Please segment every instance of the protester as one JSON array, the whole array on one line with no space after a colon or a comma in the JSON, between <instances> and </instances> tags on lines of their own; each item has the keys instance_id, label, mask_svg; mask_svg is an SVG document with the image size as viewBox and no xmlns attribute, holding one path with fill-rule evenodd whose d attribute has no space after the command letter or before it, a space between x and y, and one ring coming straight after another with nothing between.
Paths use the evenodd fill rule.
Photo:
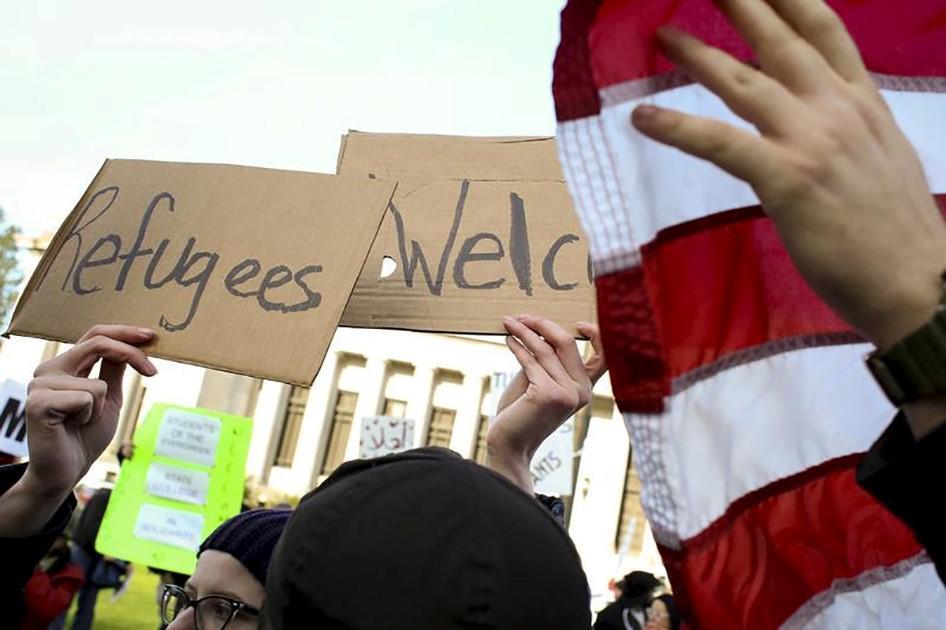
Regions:
<instances>
[{"instance_id":1,"label":"protester","mask_svg":"<svg viewBox=\"0 0 946 630\"><path fill-rule=\"evenodd\" d=\"M665 593L655 598L652 602L646 613L646 623L644 627L645 630L678 630L681 625L681 621L680 616L672 595Z\"/></svg>"},{"instance_id":2,"label":"protester","mask_svg":"<svg viewBox=\"0 0 946 630\"><path fill-rule=\"evenodd\" d=\"M100 577L105 571L102 564L105 558L95 550L95 542L107 507L111 492L109 488L97 489L83 508L73 535L72 557L74 562L84 570L84 584L78 594L77 609L71 624L71 630L90 630L93 624L95 608L99 589L103 587Z\"/></svg>"},{"instance_id":3,"label":"protester","mask_svg":"<svg viewBox=\"0 0 946 630\"><path fill-rule=\"evenodd\" d=\"M488 438L492 467L531 494L532 483L528 465L537 446L566 419L590 400L592 384L605 372L603 356L595 352L584 364L571 336L554 322L537 317L525 315L504 321L508 330L541 351L541 361L523 349L522 343L510 338L510 345L523 367L504 392ZM264 603L262 591L270 556L291 511L274 509L245 512L224 523L201 547L196 573L183 589L169 585L163 587L162 618L171 630L192 629L200 618L200 629L252 627ZM594 347L599 346L597 328L590 324L579 324L578 330L590 338ZM445 451L434 455L435 459L458 457Z\"/></svg>"},{"instance_id":4,"label":"protester","mask_svg":"<svg viewBox=\"0 0 946 630\"><path fill-rule=\"evenodd\" d=\"M81 566L73 561L67 539L64 535L59 535L46 556L39 564L25 586L24 593L26 613L21 626L23 630L46 630L55 619L67 611L76 593L83 585L85 578L85 571Z\"/></svg>"},{"instance_id":5,"label":"protester","mask_svg":"<svg viewBox=\"0 0 946 630\"><path fill-rule=\"evenodd\" d=\"M237 630L257 627L259 615L264 603L266 577L273 551L292 511L284 509L258 509L240 513L221 524L200 546L196 569L183 588L170 583L163 587L161 617L169 630L187 630L195 628L202 630Z\"/></svg>"},{"instance_id":6,"label":"protester","mask_svg":"<svg viewBox=\"0 0 946 630\"><path fill-rule=\"evenodd\" d=\"M264 619L274 629L310 627L389 630L431 628L531 629L536 628L587 628L590 624L588 589L577 553L565 530L535 500L505 478L443 448L424 448L372 460L358 460L343 464L321 486L303 498L278 545L267 580Z\"/></svg>"},{"instance_id":7,"label":"protester","mask_svg":"<svg viewBox=\"0 0 946 630\"><path fill-rule=\"evenodd\" d=\"M509 479L529 494L534 492L530 464L538 447L570 417L591 401L592 387L607 370L597 325L583 322L576 324L576 329L590 340L594 351L586 361L582 360L572 336L552 321L531 315L503 318L504 326L509 334L506 343L522 367L504 391L497 406L497 414L490 425L487 435L488 466Z\"/></svg>"},{"instance_id":8,"label":"protester","mask_svg":"<svg viewBox=\"0 0 946 630\"><path fill-rule=\"evenodd\" d=\"M593 626L594 630L643 630L647 621L647 612L655 597L655 591L662 587L662 583L651 573L640 571L633 571L615 584L614 588L617 594L616 600L600 611Z\"/></svg>"},{"instance_id":9,"label":"protester","mask_svg":"<svg viewBox=\"0 0 946 630\"><path fill-rule=\"evenodd\" d=\"M713 163L752 186L801 274L826 302L881 350L880 358L897 356L881 370L888 394L901 411L862 462L858 481L911 527L946 582L946 511L940 510L926 482L946 478L946 341L946 225L930 192L920 160L879 93L843 23L823 1L724 0L716 3L757 54L758 70L675 29L663 28L658 34L667 57L757 129L759 133L645 104L634 110L631 122L645 135Z\"/></svg>"},{"instance_id":10,"label":"protester","mask_svg":"<svg viewBox=\"0 0 946 630\"><path fill-rule=\"evenodd\" d=\"M0 467L0 553L4 569L0 574L0 610L4 611L5 623L18 628L24 617L23 587L38 564L67 525L75 505L73 489L114 436L122 401L122 378L127 364L148 377L157 373L139 346L153 339L153 331L130 326L100 325L92 328L70 350L40 365L30 386L26 407L29 454L29 463ZM101 360L99 379L88 378L92 368Z\"/></svg>"}]
</instances>

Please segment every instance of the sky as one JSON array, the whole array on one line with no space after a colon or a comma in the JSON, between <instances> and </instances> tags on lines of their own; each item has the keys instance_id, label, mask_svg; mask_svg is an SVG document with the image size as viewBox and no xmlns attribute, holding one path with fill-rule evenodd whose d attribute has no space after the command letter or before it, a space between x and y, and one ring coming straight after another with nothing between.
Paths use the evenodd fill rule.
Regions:
<instances>
[{"instance_id":1,"label":"sky","mask_svg":"<svg viewBox=\"0 0 946 630\"><path fill-rule=\"evenodd\" d=\"M166 0L157 4L107 0L85 3L38 0L4 4L0 26L0 202L8 219L32 235L58 228L107 157L238 164L334 173L340 136L348 130L475 135L553 135L555 122L551 92L551 63L558 40L558 16L563 0L373 0L321 1Z\"/></svg>"}]
</instances>

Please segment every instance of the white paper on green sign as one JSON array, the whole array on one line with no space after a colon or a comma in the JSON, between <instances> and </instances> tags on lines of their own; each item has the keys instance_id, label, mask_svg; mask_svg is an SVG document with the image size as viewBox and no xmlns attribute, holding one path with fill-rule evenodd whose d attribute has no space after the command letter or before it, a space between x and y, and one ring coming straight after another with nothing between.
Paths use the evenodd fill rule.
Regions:
<instances>
[{"instance_id":1,"label":"white paper on green sign","mask_svg":"<svg viewBox=\"0 0 946 630\"><path fill-rule=\"evenodd\" d=\"M202 541L202 534L204 522L204 517L200 514L167 508L148 504L144 504L139 511L134 530L134 536L140 539L161 543L190 550L196 551Z\"/></svg>"},{"instance_id":2,"label":"white paper on green sign","mask_svg":"<svg viewBox=\"0 0 946 630\"><path fill-rule=\"evenodd\" d=\"M179 467L157 462L153 462L149 467L146 478L145 490L148 494L172 500L198 505L206 505L209 483L209 474L203 471Z\"/></svg>"},{"instance_id":3,"label":"white paper on green sign","mask_svg":"<svg viewBox=\"0 0 946 630\"><path fill-rule=\"evenodd\" d=\"M201 466L212 467L215 463L217 446L220 438L221 422L219 418L176 409L167 409L158 432L155 454L168 458L181 460Z\"/></svg>"}]
</instances>

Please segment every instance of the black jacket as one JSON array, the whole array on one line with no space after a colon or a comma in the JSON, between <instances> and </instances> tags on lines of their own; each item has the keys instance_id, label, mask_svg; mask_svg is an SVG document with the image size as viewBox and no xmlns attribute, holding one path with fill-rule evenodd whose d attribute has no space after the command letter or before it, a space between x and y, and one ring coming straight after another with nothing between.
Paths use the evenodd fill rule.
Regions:
<instances>
[{"instance_id":1,"label":"black jacket","mask_svg":"<svg viewBox=\"0 0 946 630\"><path fill-rule=\"evenodd\" d=\"M25 611L23 596L23 587L32 575L37 564L46 554L59 534L63 532L68 524L77 501L71 494L40 533L34 536L19 538L0 538L0 559L2 559L2 571L0 571L0 611L3 611L5 622L12 621L10 628L19 627ZM18 481L26 469L26 464L0 466L0 496Z\"/></svg>"},{"instance_id":2,"label":"black jacket","mask_svg":"<svg viewBox=\"0 0 946 630\"><path fill-rule=\"evenodd\" d=\"M946 584L946 511L937 498L942 498L946 484L946 424L940 427L919 441L915 440L902 412L894 420L860 463L857 476L859 484L910 527L934 563L941 580Z\"/></svg>"},{"instance_id":3,"label":"black jacket","mask_svg":"<svg viewBox=\"0 0 946 630\"><path fill-rule=\"evenodd\" d=\"M109 501L111 490L107 488L99 488L92 496L85 505L81 512L78 523L73 534L73 542L80 547L90 556L94 558L98 556L95 550L95 543Z\"/></svg>"},{"instance_id":4,"label":"black jacket","mask_svg":"<svg viewBox=\"0 0 946 630\"><path fill-rule=\"evenodd\" d=\"M607 606L598 613L596 620L593 626L593 630L641 630L642 626L636 619L632 613L632 609L641 610L640 603L631 602L623 597L619 597L618 599Z\"/></svg>"}]
</instances>

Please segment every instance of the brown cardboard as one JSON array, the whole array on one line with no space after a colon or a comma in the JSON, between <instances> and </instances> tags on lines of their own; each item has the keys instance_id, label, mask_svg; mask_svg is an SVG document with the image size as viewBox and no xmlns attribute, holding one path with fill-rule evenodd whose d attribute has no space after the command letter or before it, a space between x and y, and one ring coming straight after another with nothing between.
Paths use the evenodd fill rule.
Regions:
<instances>
[{"instance_id":1,"label":"brown cardboard","mask_svg":"<svg viewBox=\"0 0 946 630\"><path fill-rule=\"evenodd\" d=\"M343 140L338 172L344 175L361 175L398 182L398 187L342 318L341 325L468 333L502 333L501 316L526 312L549 317L573 332L576 321L594 321L594 293L586 241L562 177L553 138L482 138L350 132ZM380 277L383 257L390 257L398 264L391 276ZM422 251L427 271L417 254Z\"/></svg>"},{"instance_id":2,"label":"brown cardboard","mask_svg":"<svg viewBox=\"0 0 946 630\"><path fill-rule=\"evenodd\" d=\"M307 386L314 380L396 184L349 177L232 166L108 159L57 234L29 282L13 316L9 333L73 342L95 323L123 323L155 328L158 337L148 350L154 356Z\"/></svg>"}]
</instances>

